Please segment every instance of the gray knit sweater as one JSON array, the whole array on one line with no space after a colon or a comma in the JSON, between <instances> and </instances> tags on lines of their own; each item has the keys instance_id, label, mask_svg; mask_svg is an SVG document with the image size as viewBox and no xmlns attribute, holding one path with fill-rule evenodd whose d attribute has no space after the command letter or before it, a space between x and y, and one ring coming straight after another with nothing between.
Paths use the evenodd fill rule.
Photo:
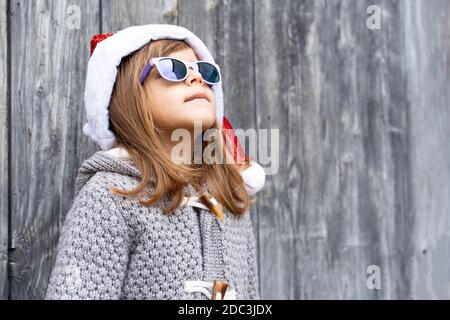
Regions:
<instances>
[{"instance_id":1,"label":"gray knit sweater","mask_svg":"<svg viewBox=\"0 0 450 320\"><path fill-rule=\"evenodd\" d=\"M78 172L74 200L62 227L55 260L46 294L45 299L211 299L204 290L186 290L187 284L196 281L211 283L215 279L228 281L237 299L259 299L255 239L249 212L239 218L224 208L225 219L221 222L211 211L188 204L177 209L173 215L162 214L161 206L167 204L167 198L152 207L141 206L136 199L115 195L108 190L108 186L113 185L130 190L139 183L140 174L132 160L116 157L105 151L99 151L83 162ZM189 185L187 195L193 195L194 189Z\"/></svg>"}]
</instances>

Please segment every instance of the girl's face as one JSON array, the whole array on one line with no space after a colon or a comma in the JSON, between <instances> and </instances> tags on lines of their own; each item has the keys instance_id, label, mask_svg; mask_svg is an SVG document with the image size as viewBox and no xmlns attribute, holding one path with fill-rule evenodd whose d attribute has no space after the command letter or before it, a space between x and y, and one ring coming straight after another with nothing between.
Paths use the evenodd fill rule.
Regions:
<instances>
[{"instance_id":1,"label":"girl's face","mask_svg":"<svg viewBox=\"0 0 450 320\"><path fill-rule=\"evenodd\" d=\"M155 66L144 83L144 87L151 96L152 106L151 104L153 120L161 127L171 130L179 128L184 128L192 131L194 127L194 121L201 121L203 131L209 128L214 124L216 114L216 105L214 95L210 87L203 79L201 74L189 67L187 78L183 81L177 82L172 82L162 78ZM197 57L192 49L190 48L167 55L188 62L198 61ZM202 93L206 95L207 99L196 99L187 101L188 98L197 93Z\"/></svg>"}]
</instances>

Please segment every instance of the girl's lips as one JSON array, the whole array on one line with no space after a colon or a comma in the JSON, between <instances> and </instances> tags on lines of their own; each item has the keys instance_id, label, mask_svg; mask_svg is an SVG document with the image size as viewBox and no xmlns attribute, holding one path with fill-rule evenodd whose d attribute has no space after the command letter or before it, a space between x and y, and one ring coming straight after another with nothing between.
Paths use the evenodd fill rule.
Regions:
<instances>
[{"instance_id":1,"label":"girl's lips","mask_svg":"<svg viewBox=\"0 0 450 320\"><path fill-rule=\"evenodd\" d=\"M201 92L198 92L194 94L187 98L185 101L186 102L198 99L202 99L202 98L208 101L208 97L205 93Z\"/></svg>"},{"instance_id":2,"label":"girl's lips","mask_svg":"<svg viewBox=\"0 0 450 320\"><path fill-rule=\"evenodd\" d=\"M196 99L192 99L185 102L192 102L197 101L204 102L208 102L208 100L204 98L194 98Z\"/></svg>"}]
</instances>

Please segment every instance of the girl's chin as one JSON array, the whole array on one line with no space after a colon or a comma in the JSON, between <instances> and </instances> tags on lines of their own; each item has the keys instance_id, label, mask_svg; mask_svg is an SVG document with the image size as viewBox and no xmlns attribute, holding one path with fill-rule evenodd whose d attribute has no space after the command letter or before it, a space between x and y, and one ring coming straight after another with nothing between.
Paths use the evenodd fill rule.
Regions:
<instances>
[{"instance_id":1,"label":"girl's chin","mask_svg":"<svg viewBox=\"0 0 450 320\"><path fill-rule=\"evenodd\" d=\"M199 121L204 122L207 126L211 126L213 123L215 119L216 114L215 116L216 111L209 106L207 107L198 107L194 109L189 110L185 115L187 122L194 124L194 121Z\"/></svg>"},{"instance_id":2,"label":"girl's chin","mask_svg":"<svg viewBox=\"0 0 450 320\"><path fill-rule=\"evenodd\" d=\"M205 130L211 128L214 123L214 117L208 116L202 116L200 115L196 117L189 117L189 121L184 122L184 127L188 129L194 129L198 130L199 129L201 125L202 130Z\"/></svg>"}]
</instances>

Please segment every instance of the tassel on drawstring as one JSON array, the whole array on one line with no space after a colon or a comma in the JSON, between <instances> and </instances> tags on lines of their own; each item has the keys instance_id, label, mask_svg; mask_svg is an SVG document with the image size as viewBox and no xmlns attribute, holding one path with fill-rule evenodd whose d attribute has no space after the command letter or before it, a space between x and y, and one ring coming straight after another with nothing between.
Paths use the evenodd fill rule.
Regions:
<instances>
[{"instance_id":1,"label":"tassel on drawstring","mask_svg":"<svg viewBox=\"0 0 450 320\"><path fill-rule=\"evenodd\" d=\"M218 219L222 221L224 220L224 216L223 212L222 207L218 202L208 191L204 191L199 197L199 199L203 201L208 208L209 209L216 215Z\"/></svg>"},{"instance_id":2,"label":"tassel on drawstring","mask_svg":"<svg viewBox=\"0 0 450 320\"><path fill-rule=\"evenodd\" d=\"M237 296L236 291L226 280L214 280L213 282L209 281L204 281L198 280L196 281L185 281L184 286L184 292L191 293L198 292L202 293L206 296L211 300L236 300Z\"/></svg>"},{"instance_id":3,"label":"tassel on drawstring","mask_svg":"<svg viewBox=\"0 0 450 320\"><path fill-rule=\"evenodd\" d=\"M225 296L225 294L229 285L228 284L226 281L214 280L214 282L212 290L211 300L224 300Z\"/></svg>"},{"instance_id":4,"label":"tassel on drawstring","mask_svg":"<svg viewBox=\"0 0 450 320\"><path fill-rule=\"evenodd\" d=\"M211 211L220 221L224 221L224 215L222 206L207 190L203 190L205 191L200 191L196 192L196 195L188 197L184 197L183 202L182 200L182 205L189 205Z\"/></svg>"}]
</instances>

